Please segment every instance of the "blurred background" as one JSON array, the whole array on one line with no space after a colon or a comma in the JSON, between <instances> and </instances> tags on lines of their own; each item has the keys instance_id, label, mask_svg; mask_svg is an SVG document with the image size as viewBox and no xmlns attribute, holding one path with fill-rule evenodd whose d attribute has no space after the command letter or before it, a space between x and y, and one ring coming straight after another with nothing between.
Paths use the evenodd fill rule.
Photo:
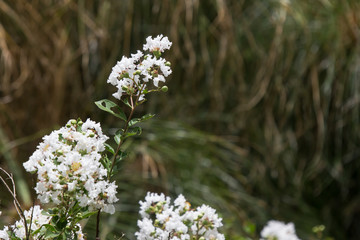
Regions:
<instances>
[{"instance_id":1,"label":"blurred background","mask_svg":"<svg viewBox=\"0 0 360 240\"><path fill-rule=\"evenodd\" d=\"M163 192L175 198L180 192L195 206L205 203L217 209L224 219L223 231L229 239L241 239L253 222L258 233L269 219L295 223L298 235L303 239L312 239L311 228L322 223L326 226L325 235L338 240L354 240L360 237L360 139L359 135L360 99L360 2L355 0L267 0L153 0L116 1L104 0L0 0L0 165L14 174L19 197L26 209L31 205L34 197L32 176L24 172L22 165L30 156L43 136L62 126L71 118L89 118L101 122L105 133L110 135L112 128L122 126L115 119L95 107L94 101L110 97L115 88L106 83L112 67L123 56L141 49L146 37L164 34L173 42L172 49L163 55L172 63L173 73L168 80L169 93L154 93L136 114L155 113L156 117L143 125L143 134L127 142L124 147L130 154L119 175L119 201L116 214L102 216L102 239L115 239L125 233L125 239L134 239L139 206L138 200L143 199L147 191ZM1 185L0 202L0 226L14 222L17 217L9 194ZM90 219L85 228L90 240L94 235L94 219Z\"/></svg>"}]
</instances>

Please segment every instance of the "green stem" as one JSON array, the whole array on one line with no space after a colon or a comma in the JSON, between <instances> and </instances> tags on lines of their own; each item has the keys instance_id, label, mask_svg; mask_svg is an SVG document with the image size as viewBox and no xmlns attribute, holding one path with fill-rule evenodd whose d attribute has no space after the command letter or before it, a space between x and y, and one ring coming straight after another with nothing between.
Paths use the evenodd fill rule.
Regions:
<instances>
[{"instance_id":1,"label":"green stem","mask_svg":"<svg viewBox=\"0 0 360 240\"><path fill-rule=\"evenodd\" d=\"M145 85L144 87L143 85L136 97L135 101L134 103L133 98L132 94L130 97L130 101L131 111L127 120L125 124L123 132L123 136L126 134L129 128L129 123L131 120L136 107L137 107L138 102L141 94L144 89ZM117 157L120 151L121 146L123 143L122 139L120 137L120 140L114 155L112 160L112 164L111 168L109 172L108 179L110 179L116 161L116 157Z\"/></svg>"},{"instance_id":2,"label":"green stem","mask_svg":"<svg viewBox=\"0 0 360 240\"><path fill-rule=\"evenodd\" d=\"M131 111L128 118L127 119L123 132L123 137L126 134L129 128L129 122L130 122L136 107L141 94L145 86L143 86L140 90L137 96L136 95L135 103L134 103L132 94L131 96L130 94L130 101ZM109 181L112 175L112 172L116 162L116 158L118 155L120 151L120 149L123 143L122 138L120 138L120 140L112 160L112 163L111 168L108 174L108 179ZM96 240L100 240L99 233L100 235L100 229L99 231L100 225L100 210L99 208L97 216L96 231Z\"/></svg>"},{"instance_id":3,"label":"green stem","mask_svg":"<svg viewBox=\"0 0 360 240\"><path fill-rule=\"evenodd\" d=\"M136 104L134 106L132 95L131 97L130 95L130 99L131 111L127 120L125 124L124 131L123 130L123 135L125 135L129 127L129 123L133 115L134 111L136 107ZM116 161L116 157L117 157L120 151L120 148L123 142L121 137L120 140L114 155L112 160L112 164L111 168L109 172L108 179L110 179ZM138 97L136 100L136 102L137 104Z\"/></svg>"}]
</instances>

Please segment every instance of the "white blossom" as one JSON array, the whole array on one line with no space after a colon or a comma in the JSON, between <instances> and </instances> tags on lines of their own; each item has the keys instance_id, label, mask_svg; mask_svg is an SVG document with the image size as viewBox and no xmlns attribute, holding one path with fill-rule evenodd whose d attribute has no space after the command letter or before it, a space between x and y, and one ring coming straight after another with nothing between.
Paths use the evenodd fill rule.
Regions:
<instances>
[{"instance_id":1,"label":"white blossom","mask_svg":"<svg viewBox=\"0 0 360 240\"><path fill-rule=\"evenodd\" d=\"M9 227L7 226L5 226L3 230L0 230L0 239L6 240L10 240L9 236L7 232L9 231Z\"/></svg>"},{"instance_id":2,"label":"white blossom","mask_svg":"<svg viewBox=\"0 0 360 240\"><path fill-rule=\"evenodd\" d=\"M157 51L163 52L165 50L170 49L170 48L172 44L168 39L167 37L163 37L162 33L161 35L159 35L155 38L154 39L151 37L150 36L146 38L146 44L144 44L143 49L144 51L149 50L150 52Z\"/></svg>"},{"instance_id":3,"label":"white blossom","mask_svg":"<svg viewBox=\"0 0 360 240\"><path fill-rule=\"evenodd\" d=\"M25 218L27 223L27 228L30 232L32 237L32 239L38 239L42 233L33 233L38 230L45 224L49 224L51 217L43 214L42 211L43 211L40 206L36 205L35 206L30 208L29 210L25 210L24 213ZM12 232L15 236L16 237L20 239L26 239L26 233L23 219L16 221L13 225L9 226L5 226L3 230L0 230L0 239L9 240L10 240L10 236L9 236L8 232ZM77 232L78 238L79 240L83 240L84 238L81 229L81 227L78 223L77 225L79 229ZM30 221L31 219L31 223L30 225Z\"/></svg>"},{"instance_id":4,"label":"white blossom","mask_svg":"<svg viewBox=\"0 0 360 240\"><path fill-rule=\"evenodd\" d=\"M163 194L148 193L144 201L140 201L140 214L142 218L138 223L139 231L134 234L138 240L188 240L193 239L194 236L202 237L206 240L223 240L225 239L224 235L218 232L218 227L222 227L222 219L218 217L214 208L204 205L195 209L190 209L190 203L187 202L183 195L179 195L175 200L173 205L170 203L171 199Z\"/></svg>"},{"instance_id":5,"label":"white blossom","mask_svg":"<svg viewBox=\"0 0 360 240\"><path fill-rule=\"evenodd\" d=\"M285 223L278 221L272 220L267 223L267 225L262 229L261 234L262 240L268 240L276 238L278 240L301 240L296 236L294 224L292 223L285 224Z\"/></svg>"},{"instance_id":6,"label":"white blossom","mask_svg":"<svg viewBox=\"0 0 360 240\"><path fill-rule=\"evenodd\" d=\"M145 94L149 89L148 85L149 81L153 82L154 87L159 88L159 82L166 82L165 77L168 77L172 72L170 67L170 63L161 57L161 52L170 48L172 44L167 37L160 35L155 38L147 37L146 42L143 47L144 52L148 50L151 54L144 54L142 51L138 50L136 54L131 54L130 58L123 56L112 69L112 71L107 80L110 84L117 87L117 91L112 95L116 98L120 100L122 96L130 94L134 96L138 96L140 101L145 100Z\"/></svg>"},{"instance_id":7,"label":"white blossom","mask_svg":"<svg viewBox=\"0 0 360 240\"><path fill-rule=\"evenodd\" d=\"M42 141L38 146L36 150L24 165L27 171L37 173L37 183L35 189L39 200L43 203L53 203L57 204L68 201L78 201L81 207L89 207L90 209L102 209L103 212L114 213L115 209L113 205L118 199L116 197L116 183L107 181L107 171L101 163L102 153L105 149L105 141L109 138L102 131L100 124L89 119L84 123L74 120L69 120L66 126L54 131L49 135L44 137Z\"/></svg>"},{"instance_id":8,"label":"white blossom","mask_svg":"<svg viewBox=\"0 0 360 240\"><path fill-rule=\"evenodd\" d=\"M35 231L39 230L45 224L50 224L51 216L44 215L40 206L36 205L29 210L25 210L24 213L27 223L27 228L30 233L33 239L38 239L41 237L42 233L39 232L35 234ZM9 231L14 233L15 237L22 239L26 239L26 233L24 223L22 219L17 221L9 227L5 226L3 230L0 230L0 239L10 240ZM80 224L75 224L78 229L76 233L78 240L85 240ZM31 224L29 223L31 219Z\"/></svg>"}]
</instances>

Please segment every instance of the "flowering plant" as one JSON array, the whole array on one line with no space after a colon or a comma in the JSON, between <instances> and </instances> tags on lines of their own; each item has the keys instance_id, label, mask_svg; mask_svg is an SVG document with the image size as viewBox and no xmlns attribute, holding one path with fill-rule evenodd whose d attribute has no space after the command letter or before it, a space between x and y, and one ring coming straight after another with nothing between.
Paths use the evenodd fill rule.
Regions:
<instances>
[{"instance_id":1,"label":"flowering plant","mask_svg":"<svg viewBox=\"0 0 360 240\"><path fill-rule=\"evenodd\" d=\"M44 141L39 144L38 148L33 154L28 161L24 163L24 168L29 172L35 172L37 175L37 182L35 190L41 203L55 203L60 209L65 211L70 206L78 205L78 208L88 207L89 210L100 209L111 214L115 212L113 204L118 200L115 195L117 186L114 182L110 182L107 178L107 171L101 163L102 158L102 154L105 150L105 141L109 138L103 134L100 125L88 119L84 124L81 120L69 120L65 127L58 130L54 131L49 135L44 137Z\"/></svg>"},{"instance_id":2,"label":"flowering plant","mask_svg":"<svg viewBox=\"0 0 360 240\"><path fill-rule=\"evenodd\" d=\"M165 197L164 194L148 193L144 202L140 201L140 214L142 218L138 223L139 231L135 233L137 239L142 240L206 240L223 240L225 239L224 235L219 233L217 229L222 226L222 219L216 214L216 210L208 206L204 205L195 209L191 209L191 204L187 202L183 195L179 195L175 200L173 205L171 205L169 197Z\"/></svg>"},{"instance_id":3,"label":"flowering plant","mask_svg":"<svg viewBox=\"0 0 360 240\"><path fill-rule=\"evenodd\" d=\"M126 157L126 153L121 150L122 143L129 137L141 133L142 129L135 124L153 118L154 114L147 114L139 118L133 118L133 114L137 106L144 103L146 94L157 91L167 91L167 86L159 86L159 82L165 82L165 78L171 74L170 62L161 57L162 53L170 48L172 44L167 38L160 35L155 38L148 37L143 47L144 52L138 51L129 58L123 57L113 68L107 82L117 87L117 91L112 95L130 109L128 116L116 102L106 99L95 102L98 107L123 121L125 127L117 129L114 138L116 148L105 142L110 138L103 134L100 124L89 119L84 122L80 119L73 119L68 121L65 126L43 137L43 141L38 146L36 150L24 164L25 170L37 175L35 190L38 198L42 204L51 204L52 208L43 210L37 205L28 210L23 211L16 197L15 186L11 175L1 168L4 174L11 180L13 188L0 176L1 180L14 198L15 206L21 219L13 225L6 226L0 232L0 239L10 240L29 239L86 239L78 222L97 213L96 239L99 239L100 213L104 212L112 214L116 211L114 205L118 200L117 195L117 184L110 179L117 171L118 164ZM186 225L174 226L182 221L189 223L197 222L198 229L193 228L197 235L201 236L214 235L217 227L221 226L221 219L215 218L216 222L209 222L208 214L215 211L207 208L190 212L184 198L179 197L176 201L176 208L168 207L169 203L161 209L157 209L157 214L163 218L169 213L170 221L161 221L162 226L174 236ZM137 233L138 239L148 239L141 230ZM207 231L210 227L215 230ZM141 221L146 223L146 218Z\"/></svg>"}]
</instances>

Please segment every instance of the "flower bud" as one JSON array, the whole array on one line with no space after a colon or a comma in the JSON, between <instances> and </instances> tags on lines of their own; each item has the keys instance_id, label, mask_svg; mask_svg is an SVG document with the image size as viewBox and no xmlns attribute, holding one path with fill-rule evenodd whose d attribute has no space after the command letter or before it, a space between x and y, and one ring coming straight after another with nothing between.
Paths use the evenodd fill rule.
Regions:
<instances>
[{"instance_id":1,"label":"flower bud","mask_svg":"<svg viewBox=\"0 0 360 240\"><path fill-rule=\"evenodd\" d=\"M74 125L78 122L74 119L71 119L70 122L73 126Z\"/></svg>"},{"instance_id":2,"label":"flower bud","mask_svg":"<svg viewBox=\"0 0 360 240\"><path fill-rule=\"evenodd\" d=\"M155 225L156 227L159 226L160 222L158 219L155 219L154 223L154 227Z\"/></svg>"},{"instance_id":3,"label":"flower bud","mask_svg":"<svg viewBox=\"0 0 360 240\"><path fill-rule=\"evenodd\" d=\"M165 63L165 67L166 66L170 67L171 65L172 64L168 61L166 61Z\"/></svg>"},{"instance_id":4,"label":"flower bud","mask_svg":"<svg viewBox=\"0 0 360 240\"><path fill-rule=\"evenodd\" d=\"M204 213L201 213L198 215L198 219L201 219L204 215Z\"/></svg>"},{"instance_id":5,"label":"flower bud","mask_svg":"<svg viewBox=\"0 0 360 240\"><path fill-rule=\"evenodd\" d=\"M129 78L129 73L127 72L123 72L121 76L124 78Z\"/></svg>"},{"instance_id":6,"label":"flower bud","mask_svg":"<svg viewBox=\"0 0 360 240\"><path fill-rule=\"evenodd\" d=\"M151 206L145 211L149 214L155 211L155 208L152 206Z\"/></svg>"},{"instance_id":7,"label":"flower bud","mask_svg":"<svg viewBox=\"0 0 360 240\"><path fill-rule=\"evenodd\" d=\"M159 58L161 56L161 52L159 50L155 50L152 52L156 58Z\"/></svg>"},{"instance_id":8,"label":"flower bud","mask_svg":"<svg viewBox=\"0 0 360 240\"><path fill-rule=\"evenodd\" d=\"M153 70L151 73L153 77L157 77L158 75L158 71L157 70Z\"/></svg>"},{"instance_id":9,"label":"flower bud","mask_svg":"<svg viewBox=\"0 0 360 240\"><path fill-rule=\"evenodd\" d=\"M159 211L162 209L162 205L157 204L155 210L156 211L158 212Z\"/></svg>"},{"instance_id":10,"label":"flower bud","mask_svg":"<svg viewBox=\"0 0 360 240\"><path fill-rule=\"evenodd\" d=\"M134 73L134 75L140 75L141 73L141 71L140 70L136 70Z\"/></svg>"},{"instance_id":11,"label":"flower bud","mask_svg":"<svg viewBox=\"0 0 360 240\"><path fill-rule=\"evenodd\" d=\"M161 91L163 92L167 92L168 91L168 87L166 86L162 86Z\"/></svg>"}]
</instances>

